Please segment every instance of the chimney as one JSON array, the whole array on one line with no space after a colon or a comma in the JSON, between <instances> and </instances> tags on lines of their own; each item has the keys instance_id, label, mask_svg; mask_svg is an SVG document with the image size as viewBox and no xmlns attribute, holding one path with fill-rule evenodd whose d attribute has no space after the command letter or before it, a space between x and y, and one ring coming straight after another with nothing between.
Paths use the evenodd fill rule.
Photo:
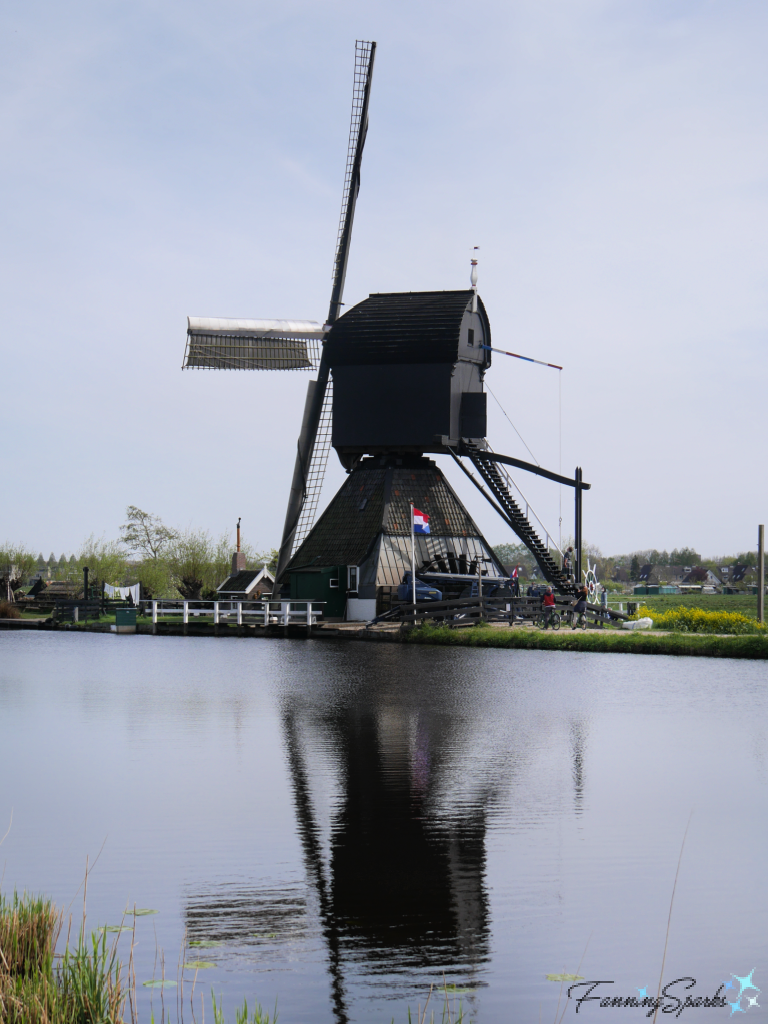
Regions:
<instances>
[{"instance_id":1,"label":"chimney","mask_svg":"<svg viewBox=\"0 0 768 1024\"><path fill-rule=\"evenodd\" d=\"M232 573L233 575L246 569L246 560L245 555L241 550L241 541L240 528L241 516L237 522L236 532L237 540L237 548L232 557Z\"/></svg>"}]
</instances>

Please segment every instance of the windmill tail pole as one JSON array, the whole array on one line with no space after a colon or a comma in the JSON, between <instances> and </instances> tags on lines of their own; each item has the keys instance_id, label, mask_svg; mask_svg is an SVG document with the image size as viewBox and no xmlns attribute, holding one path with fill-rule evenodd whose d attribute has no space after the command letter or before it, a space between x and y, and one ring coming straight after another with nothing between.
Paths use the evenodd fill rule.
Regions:
<instances>
[{"instance_id":1,"label":"windmill tail pole","mask_svg":"<svg viewBox=\"0 0 768 1024\"><path fill-rule=\"evenodd\" d=\"M309 382L301 430L297 445L297 452L282 539L278 557L275 579L274 594L278 591L282 576L291 558L294 539L299 519L306 497L306 483L315 443L329 376L328 363L323 353L319 368L317 380Z\"/></svg>"}]
</instances>

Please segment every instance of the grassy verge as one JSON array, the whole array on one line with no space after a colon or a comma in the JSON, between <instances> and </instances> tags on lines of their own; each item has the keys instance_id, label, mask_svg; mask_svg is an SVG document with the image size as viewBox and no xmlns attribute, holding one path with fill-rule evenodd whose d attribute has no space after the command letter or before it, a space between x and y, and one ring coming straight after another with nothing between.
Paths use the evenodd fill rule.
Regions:
<instances>
[{"instance_id":1,"label":"grassy verge","mask_svg":"<svg viewBox=\"0 0 768 1024\"><path fill-rule=\"evenodd\" d=\"M657 595L620 595L610 594L609 605L616 609L621 602L626 610L627 601L645 605L654 611L661 612L679 608L699 608L709 611L719 611L738 612L753 618L757 617L757 595L703 595L699 594Z\"/></svg>"},{"instance_id":2,"label":"grassy verge","mask_svg":"<svg viewBox=\"0 0 768 1024\"><path fill-rule=\"evenodd\" d=\"M606 653L655 654L709 657L768 659L768 638L764 635L732 636L727 637L673 633L662 636L613 630L567 631L551 632L523 629L501 629L485 626L454 630L448 627L425 624L414 629L407 634L407 642L453 646Z\"/></svg>"}]
</instances>

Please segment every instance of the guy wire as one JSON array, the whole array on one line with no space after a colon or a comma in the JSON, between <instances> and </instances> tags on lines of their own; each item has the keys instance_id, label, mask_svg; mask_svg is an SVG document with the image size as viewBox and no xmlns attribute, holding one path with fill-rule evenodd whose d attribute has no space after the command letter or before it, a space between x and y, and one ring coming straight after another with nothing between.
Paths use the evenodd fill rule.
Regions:
<instances>
[{"instance_id":1,"label":"guy wire","mask_svg":"<svg viewBox=\"0 0 768 1024\"><path fill-rule=\"evenodd\" d=\"M539 462L536 458L518 430L507 414L503 407L495 395L486 381L484 381L485 386L496 402L503 414L515 431L536 464L537 466L541 466Z\"/></svg>"}]
</instances>

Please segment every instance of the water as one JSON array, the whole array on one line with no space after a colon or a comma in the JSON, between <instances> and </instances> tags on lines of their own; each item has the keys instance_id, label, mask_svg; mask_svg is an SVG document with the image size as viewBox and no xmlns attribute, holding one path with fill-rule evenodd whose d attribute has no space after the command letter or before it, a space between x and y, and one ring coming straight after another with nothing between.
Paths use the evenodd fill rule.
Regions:
<instances>
[{"instance_id":1,"label":"water","mask_svg":"<svg viewBox=\"0 0 768 1024\"><path fill-rule=\"evenodd\" d=\"M42 891L80 915L85 858L89 856L88 926L119 923L126 904L159 911L138 919L137 971L143 1015L160 996L139 984L159 973L158 949L174 979L184 938L209 943L185 955L216 964L199 972L195 1000L222 992L229 1020L244 996L278 1008L282 1022L404 1022L435 984L456 985L474 1021L553 1021L560 988L545 975L564 971L613 982L611 994L656 993L680 843L690 820L674 905L664 978L696 977L696 994L712 994L733 972L768 990L766 951L767 669L761 662L434 648L351 642L5 633L0 634L0 836L14 819L0 853L4 887ZM686 1010L686 1020L725 1019L727 1008ZM579 1019L610 1019L593 1003L582 1006ZM188 1020L191 971L183 984Z\"/></svg>"}]
</instances>

